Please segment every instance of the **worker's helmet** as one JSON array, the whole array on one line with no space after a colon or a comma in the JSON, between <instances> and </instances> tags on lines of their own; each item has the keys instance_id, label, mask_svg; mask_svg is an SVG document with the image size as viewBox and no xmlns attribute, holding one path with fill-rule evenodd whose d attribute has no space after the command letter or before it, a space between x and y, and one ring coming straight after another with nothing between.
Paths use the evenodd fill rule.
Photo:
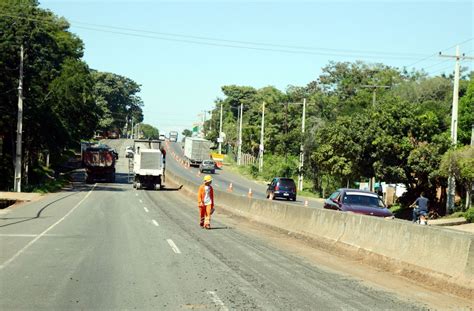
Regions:
<instances>
[{"instance_id":1,"label":"worker's helmet","mask_svg":"<svg viewBox=\"0 0 474 311\"><path fill-rule=\"evenodd\" d=\"M212 181L212 177L210 175L206 175L203 180L205 182L211 182Z\"/></svg>"}]
</instances>

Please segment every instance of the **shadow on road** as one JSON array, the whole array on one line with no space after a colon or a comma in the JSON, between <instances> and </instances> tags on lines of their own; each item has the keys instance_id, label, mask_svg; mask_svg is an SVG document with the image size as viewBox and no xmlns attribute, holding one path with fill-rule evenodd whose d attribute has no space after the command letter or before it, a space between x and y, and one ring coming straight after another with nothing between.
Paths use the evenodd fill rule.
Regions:
<instances>
[{"instance_id":1,"label":"shadow on road","mask_svg":"<svg viewBox=\"0 0 474 311\"><path fill-rule=\"evenodd\" d=\"M44 206L37 212L36 216L27 218L22 220L6 224L2 225L0 225L0 227L4 227L29 221L37 219L42 218L41 215L44 210L53 204L69 197L74 195L78 193L79 192L75 192L55 200L49 203ZM14 218L0 218L2 220L7 220L12 219Z\"/></svg>"}]
</instances>

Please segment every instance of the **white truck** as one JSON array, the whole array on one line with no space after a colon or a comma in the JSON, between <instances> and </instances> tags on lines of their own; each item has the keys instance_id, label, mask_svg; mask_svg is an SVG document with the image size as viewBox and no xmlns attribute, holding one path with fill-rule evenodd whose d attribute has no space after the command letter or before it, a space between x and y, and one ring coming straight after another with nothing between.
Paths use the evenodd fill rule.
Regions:
<instances>
[{"instance_id":1,"label":"white truck","mask_svg":"<svg viewBox=\"0 0 474 311\"><path fill-rule=\"evenodd\" d=\"M202 138L192 137L186 137L184 145L184 155L186 160L190 166L199 166L202 161L210 158L210 152L211 142L207 140Z\"/></svg>"},{"instance_id":2,"label":"white truck","mask_svg":"<svg viewBox=\"0 0 474 311\"><path fill-rule=\"evenodd\" d=\"M138 189L142 188L159 190L163 185L165 178L165 163L166 152L161 147L161 142L157 140L135 140L134 143L133 168L134 177L133 182L133 187Z\"/></svg>"},{"instance_id":3,"label":"white truck","mask_svg":"<svg viewBox=\"0 0 474 311\"><path fill-rule=\"evenodd\" d=\"M169 136L169 141L172 142L177 142L178 140L178 132L176 131L170 131Z\"/></svg>"}]
</instances>

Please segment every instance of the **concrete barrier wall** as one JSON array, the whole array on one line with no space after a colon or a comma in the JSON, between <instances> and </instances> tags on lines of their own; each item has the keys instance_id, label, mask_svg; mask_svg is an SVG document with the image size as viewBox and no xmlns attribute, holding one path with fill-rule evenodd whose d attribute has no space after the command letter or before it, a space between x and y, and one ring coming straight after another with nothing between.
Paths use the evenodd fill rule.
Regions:
<instances>
[{"instance_id":1,"label":"concrete barrier wall","mask_svg":"<svg viewBox=\"0 0 474 311\"><path fill-rule=\"evenodd\" d=\"M410 222L394 219L388 219L323 209L319 209L274 202L269 200L252 199L223 191L215 191L216 206L222 206L234 213L265 224L314 238L322 238L360 250L404 263L430 270L441 277L446 277L452 281L459 282L470 288L474 288L474 235L470 233L435 227L415 225ZM193 194L197 194L197 185L173 174L168 172L169 177L177 183L182 184L186 190Z\"/></svg>"}]
</instances>

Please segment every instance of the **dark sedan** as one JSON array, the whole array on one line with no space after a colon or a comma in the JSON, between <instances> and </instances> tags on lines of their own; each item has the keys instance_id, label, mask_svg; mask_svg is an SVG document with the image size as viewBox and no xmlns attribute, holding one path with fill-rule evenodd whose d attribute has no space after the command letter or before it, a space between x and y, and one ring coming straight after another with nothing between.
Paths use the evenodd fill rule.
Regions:
<instances>
[{"instance_id":1,"label":"dark sedan","mask_svg":"<svg viewBox=\"0 0 474 311\"><path fill-rule=\"evenodd\" d=\"M379 196L375 193L363 190L342 188L333 193L324 203L324 208L368 215L382 217L389 217L393 216L390 210L385 205Z\"/></svg>"},{"instance_id":2,"label":"dark sedan","mask_svg":"<svg viewBox=\"0 0 474 311\"><path fill-rule=\"evenodd\" d=\"M272 181L268 186L266 193L266 197L272 200L276 198L284 198L290 200L296 201L297 192L295 183L293 179L289 178L276 177Z\"/></svg>"}]
</instances>

